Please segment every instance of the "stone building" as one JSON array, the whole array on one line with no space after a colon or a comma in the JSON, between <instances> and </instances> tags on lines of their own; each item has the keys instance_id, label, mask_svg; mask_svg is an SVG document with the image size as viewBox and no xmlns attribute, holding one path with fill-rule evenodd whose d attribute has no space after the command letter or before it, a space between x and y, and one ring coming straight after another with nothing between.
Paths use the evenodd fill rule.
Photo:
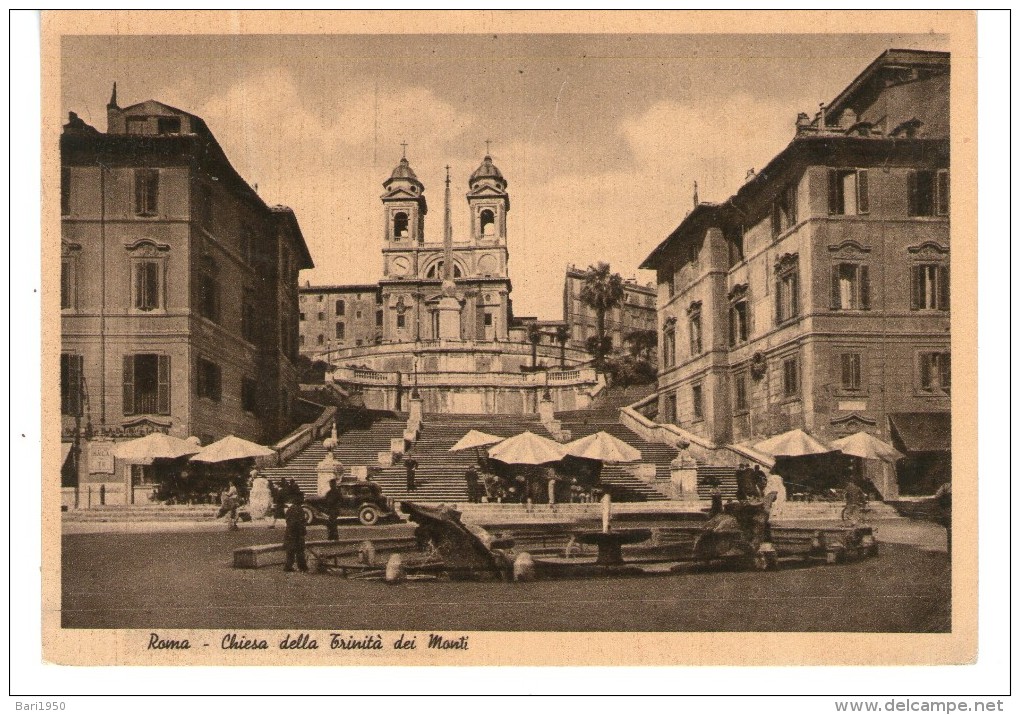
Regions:
<instances>
[{"instance_id":1,"label":"stone building","mask_svg":"<svg viewBox=\"0 0 1020 715\"><path fill-rule=\"evenodd\" d=\"M109 454L114 440L162 430L178 437L198 436L204 444L229 434L264 443L273 441L291 429L297 392L298 316L297 271L314 265L292 209L269 205L237 174L202 118L153 100L119 108L115 90L108 106L107 131L102 133L72 113L61 135L61 403L66 482L105 484L123 500L133 501L132 479ZM143 477L136 474L133 486L147 492Z\"/></svg>"},{"instance_id":2,"label":"stone building","mask_svg":"<svg viewBox=\"0 0 1020 715\"><path fill-rule=\"evenodd\" d=\"M611 338L614 351L626 349L628 336L637 331L656 331L656 309L657 291L654 284L642 285L632 278L623 282L624 298L620 305L606 314L606 335ZM587 272L569 265L565 274L563 297L563 320L570 332L570 345L581 350L586 349L588 339L597 335L596 312L583 302L580 296Z\"/></svg>"},{"instance_id":3,"label":"stone building","mask_svg":"<svg viewBox=\"0 0 1020 715\"><path fill-rule=\"evenodd\" d=\"M947 53L891 50L880 56L813 119L800 114L792 142L722 204L699 203L641 265L658 272L659 417L717 444L752 442L799 427L826 442L863 429L897 446L910 458L901 463L897 480L888 475L877 480L884 496L931 493L949 474L950 380L949 57Z\"/></svg>"},{"instance_id":4,"label":"stone building","mask_svg":"<svg viewBox=\"0 0 1020 715\"><path fill-rule=\"evenodd\" d=\"M381 342L384 319L382 293L378 284L321 285L313 286L307 284L299 288L299 343L300 353L314 359L328 360L328 355L331 351L351 346L375 345Z\"/></svg>"}]
</instances>

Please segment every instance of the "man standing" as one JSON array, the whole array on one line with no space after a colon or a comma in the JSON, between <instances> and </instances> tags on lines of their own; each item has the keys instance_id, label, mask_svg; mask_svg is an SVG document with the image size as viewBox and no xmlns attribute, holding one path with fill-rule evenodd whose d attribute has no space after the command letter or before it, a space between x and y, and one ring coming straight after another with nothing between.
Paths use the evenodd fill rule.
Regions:
<instances>
[{"instance_id":1,"label":"man standing","mask_svg":"<svg viewBox=\"0 0 1020 715\"><path fill-rule=\"evenodd\" d=\"M327 539L331 541L338 541L338 537L337 520L339 513L341 498L341 493L336 479L329 479L329 489L326 494L324 499L327 515Z\"/></svg>"},{"instance_id":2,"label":"man standing","mask_svg":"<svg viewBox=\"0 0 1020 715\"><path fill-rule=\"evenodd\" d=\"M294 569L294 564L296 559L298 569L304 572L308 571L305 554L305 545L306 527L302 505L304 500L302 492L297 492L293 497L294 502L286 512L286 526L284 542L284 547L286 554L286 558L284 571L291 573Z\"/></svg>"},{"instance_id":3,"label":"man standing","mask_svg":"<svg viewBox=\"0 0 1020 715\"><path fill-rule=\"evenodd\" d=\"M479 496L478 492L479 488L479 475L477 470L474 465L468 467L465 473L465 478L467 487L468 503L479 503Z\"/></svg>"},{"instance_id":4,"label":"man standing","mask_svg":"<svg viewBox=\"0 0 1020 715\"><path fill-rule=\"evenodd\" d=\"M416 491L416 482L415 480L418 463L413 457L408 456L404 461L406 473L406 492L412 492Z\"/></svg>"}]
</instances>

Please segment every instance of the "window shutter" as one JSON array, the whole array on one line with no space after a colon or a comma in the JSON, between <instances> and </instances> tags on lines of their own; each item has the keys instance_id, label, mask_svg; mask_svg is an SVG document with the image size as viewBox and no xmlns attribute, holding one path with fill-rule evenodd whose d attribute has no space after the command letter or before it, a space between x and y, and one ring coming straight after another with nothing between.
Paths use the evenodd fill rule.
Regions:
<instances>
[{"instance_id":1,"label":"window shutter","mask_svg":"<svg viewBox=\"0 0 1020 715\"><path fill-rule=\"evenodd\" d=\"M937 305L939 310L949 310L950 281L949 270L949 266L940 266L938 269L938 288Z\"/></svg>"},{"instance_id":2,"label":"window shutter","mask_svg":"<svg viewBox=\"0 0 1020 715\"><path fill-rule=\"evenodd\" d=\"M908 171L908 205L907 216L918 216L918 175L916 171Z\"/></svg>"},{"instance_id":3,"label":"window shutter","mask_svg":"<svg viewBox=\"0 0 1020 715\"><path fill-rule=\"evenodd\" d=\"M159 179L159 169L147 170L147 185L146 197L147 199L146 212L152 214L157 213L158 207Z\"/></svg>"},{"instance_id":4,"label":"window shutter","mask_svg":"<svg viewBox=\"0 0 1020 715\"><path fill-rule=\"evenodd\" d=\"M940 215L949 215L950 190L949 172L946 170L940 170L937 175L937 213Z\"/></svg>"},{"instance_id":5,"label":"window shutter","mask_svg":"<svg viewBox=\"0 0 1020 715\"><path fill-rule=\"evenodd\" d=\"M791 299L791 313L790 317L795 317L799 315L799 274L796 272L791 275L790 283Z\"/></svg>"},{"instance_id":6,"label":"window shutter","mask_svg":"<svg viewBox=\"0 0 1020 715\"><path fill-rule=\"evenodd\" d=\"M922 302L921 293L922 285L921 287L920 271L924 268L920 266L910 266L910 310L919 310Z\"/></svg>"},{"instance_id":7,"label":"window shutter","mask_svg":"<svg viewBox=\"0 0 1020 715\"><path fill-rule=\"evenodd\" d=\"M857 214L868 214L870 209L868 172L865 168L857 171Z\"/></svg>"},{"instance_id":8,"label":"window shutter","mask_svg":"<svg viewBox=\"0 0 1020 715\"><path fill-rule=\"evenodd\" d=\"M171 413L170 402L170 355L158 355L158 376L157 399L157 412L162 415L168 415Z\"/></svg>"},{"instance_id":9,"label":"window shutter","mask_svg":"<svg viewBox=\"0 0 1020 715\"><path fill-rule=\"evenodd\" d=\"M123 355L123 412L126 416L135 414L134 395L134 355Z\"/></svg>"},{"instance_id":10,"label":"window shutter","mask_svg":"<svg viewBox=\"0 0 1020 715\"><path fill-rule=\"evenodd\" d=\"M148 262L144 264L145 270L145 285L146 293L145 300L147 309L153 309L158 307L162 304L159 298L159 271L160 265L155 262Z\"/></svg>"},{"instance_id":11,"label":"window shutter","mask_svg":"<svg viewBox=\"0 0 1020 715\"><path fill-rule=\"evenodd\" d=\"M920 356L920 387L924 390L930 390L932 386L931 361L931 354L927 353L922 353Z\"/></svg>"},{"instance_id":12,"label":"window shutter","mask_svg":"<svg viewBox=\"0 0 1020 715\"><path fill-rule=\"evenodd\" d=\"M939 356L940 385L943 390L948 392L951 385L951 353L944 353Z\"/></svg>"},{"instance_id":13,"label":"window shutter","mask_svg":"<svg viewBox=\"0 0 1020 715\"><path fill-rule=\"evenodd\" d=\"M144 175L142 170L136 170L134 174L134 188L135 192L134 211L137 214L143 214L145 211L145 192Z\"/></svg>"},{"instance_id":14,"label":"window shutter","mask_svg":"<svg viewBox=\"0 0 1020 715\"><path fill-rule=\"evenodd\" d=\"M828 169L828 214L833 215L843 213L840 198L841 187L839 179L838 172L834 169Z\"/></svg>"},{"instance_id":15,"label":"window shutter","mask_svg":"<svg viewBox=\"0 0 1020 715\"><path fill-rule=\"evenodd\" d=\"M797 184L795 183L786 189L786 200L789 217L789 225L792 226L796 224L798 220L797 193Z\"/></svg>"},{"instance_id":16,"label":"window shutter","mask_svg":"<svg viewBox=\"0 0 1020 715\"><path fill-rule=\"evenodd\" d=\"M781 279L777 279L775 289L775 324L778 325L782 322L783 318L782 303L782 283Z\"/></svg>"},{"instance_id":17,"label":"window shutter","mask_svg":"<svg viewBox=\"0 0 1020 715\"><path fill-rule=\"evenodd\" d=\"M841 309L839 278L840 280L840 264L834 264L831 269L831 304L830 306L832 310L837 310Z\"/></svg>"},{"instance_id":18,"label":"window shutter","mask_svg":"<svg viewBox=\"0 0 1020 715\"><path fill-rule=\"evenodd\" d=\"M862 264L859 268L859 278L860 310L870 310L870 289L869 268L867 264Z\"/></svg>"}]
</instances>

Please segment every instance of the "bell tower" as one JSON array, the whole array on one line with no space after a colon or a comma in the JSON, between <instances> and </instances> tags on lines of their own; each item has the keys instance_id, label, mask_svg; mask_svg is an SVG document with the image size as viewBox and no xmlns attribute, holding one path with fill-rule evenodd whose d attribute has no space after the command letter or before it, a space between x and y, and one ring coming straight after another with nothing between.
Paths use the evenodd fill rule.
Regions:
<instances>
[{"instance_id":1,"label":"bell tower","mask_svg":"<svg viewBox=\"0 0 1020 715\"><path fill-rule=\"evenodd\" d=\"M424 195L424 185L418 180L407 159L405 153L389 178L383 184L385 191L381 198L384 210L384 247L389 248L407 248L421 244L424 240L424 218L427 212L427 205Z\"/></svg>"},{"instance_id":2,"label":"bell tower","mask_svg":"<svg viewBox=\"0 0 1020 715\"><path fill-rule=\"evenodd\" d=\"M474 171L469 180L469 190L467 197L471 218L471 239L476 245L499 246L506 246L506 215L510 207L509 196L506 191L507 183L500 171L493 163L491 156L487 153L479 167Z\"/></svg>"}]
</instances>

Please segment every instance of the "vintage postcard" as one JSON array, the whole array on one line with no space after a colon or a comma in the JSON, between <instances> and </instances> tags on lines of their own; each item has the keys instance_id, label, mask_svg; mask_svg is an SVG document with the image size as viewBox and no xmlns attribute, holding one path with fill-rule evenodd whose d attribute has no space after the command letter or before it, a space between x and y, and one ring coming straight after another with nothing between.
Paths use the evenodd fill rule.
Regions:
<instances>
[{"instance_id":1,"label":"vintage postcard","mask_svg":"<svg viewBox=\"0 0 1020 715\"><path fill-rule=\"evenodd\" d=\"M44 339L44 658L58 664L409 665L960 664L976 659L976 18L964 12L165 12L50 12L43 15Z\"/></svg>"}]
</instances>

